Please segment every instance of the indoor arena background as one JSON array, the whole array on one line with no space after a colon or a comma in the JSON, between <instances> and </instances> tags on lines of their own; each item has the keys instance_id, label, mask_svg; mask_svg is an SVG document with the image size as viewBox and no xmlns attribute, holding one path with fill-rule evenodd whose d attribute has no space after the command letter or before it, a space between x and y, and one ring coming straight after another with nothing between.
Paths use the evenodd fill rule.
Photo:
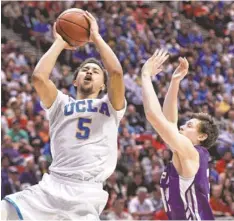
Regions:
<instances>
[{"instance_id":1,"label":"indoor arena background","mask_svg":"<svg viewBox=\"0 0 234 221\"><path fill-rule=\"evenodd\" d=\"M211 150L210 169L211 196L210 201L213 212L218 219L229 219L234 213L234 146L234 2L145 2L141 1L123 2L76 2L71 0L66 2L2 2L1 46L2 52L1 65L1 141L2 145L1 154L1 197L21 190L40 181L43 174L47 171L51 162L49 132L49 125L38 98L30 83L32 72L39 58L49 48L53 41L52 32L52 26L57 17L63 10L73 7L81 8L89 11L97 18L101 35L114 51L123 66L128 106L124 119L120 122L118 144L119 153L117 167L115 172L107 181L104 187L109 193L109 199L101 219L115 219L115 212L120 211L124 220L130 219L133 207L139 208L132 200L136 195L138 187L147 187L140 188L140 192L148 192L146 196L147 201L154 206L155 212L153 216L143 219L167 219L163 209L159 185L160 176L166 163L170 160L171 154L169 149L146 121L143 110L140 72L142 65L151 54L158 48L167 48L171 56L169 60L164 67L164 72L153 80L155 89L162 105L174 68L178 65L178 56L186 56L190 65L188 76L182 81L179 96L179 115L181 124L187 120L191 112L203 111L209 113L215 117L220 126L220 135L216 144ZM65 93L74 96L75 91L72 85L73 71L85 58L92 57L101 58L91 43L75 52L65 51L59 56L59 61L53 71L52 77L57 86ZM22 129L16 133L13 131L18 127ZM139 216L132 219L141 219Z\"/></svg>"}]
</instances>

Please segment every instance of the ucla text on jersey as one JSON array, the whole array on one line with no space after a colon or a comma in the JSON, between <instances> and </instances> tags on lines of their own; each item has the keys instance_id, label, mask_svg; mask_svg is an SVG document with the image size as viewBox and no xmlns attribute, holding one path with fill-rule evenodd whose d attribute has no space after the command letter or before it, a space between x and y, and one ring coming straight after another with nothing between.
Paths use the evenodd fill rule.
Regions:
<instances>
[{"instance_id":1,"label":"ucla text on jersey","mask_svg":"<svg viewBox=\"0 0 234 221\"><path fill-rule=\"evenodd\" d=\"M86 112L98 112L109 117L110 117L110 114L107 103L106 102L102 102L100 106L100 108L96 107L93 107L93 100L81 100L79 101L73 102L66 105L65 104L64 111L64 115L67 116L71 115L75 112L79 113Z\"/></svg>"}]
</instances>

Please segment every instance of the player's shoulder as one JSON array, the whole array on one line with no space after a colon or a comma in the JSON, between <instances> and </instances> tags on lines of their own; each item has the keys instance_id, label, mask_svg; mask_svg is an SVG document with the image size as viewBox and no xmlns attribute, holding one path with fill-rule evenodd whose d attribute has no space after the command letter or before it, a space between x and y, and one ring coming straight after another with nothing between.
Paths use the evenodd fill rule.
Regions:
<instances>
[{"instance_id":1,"label":"player's shoulder","mask_svg":"<svg viewBox=\"0 0 234 221\"><path fill-rule=\"evenodd\" d=\"M194 147L198 152L199 154L208 155L209 155L208 149L206 147L199 145L194 145Z\"/></svg>"},{"instance_id":2,"label":"player's shoulder","mask_svg":"<svg viewBox=\"0 0 234 221\"><path fill-rule=\"evenodd\" d=\"M58 91L57 97L59 100L63 100L69 102L74 102L75 100L71 95L67 94L60 90L56 90Z\"/></svg>"},{"instance_id":3,"label":"player's shoulder","mask_svg":"<svg viewBox=\"0 0 234 221\"><path fill-rule=\"evenodd\" d=\"M107 101L105 102L109 101L109 99L108 94L104 94L100 99L99 97L99 100L103 101Z\"/></svg>"}]
</instances>

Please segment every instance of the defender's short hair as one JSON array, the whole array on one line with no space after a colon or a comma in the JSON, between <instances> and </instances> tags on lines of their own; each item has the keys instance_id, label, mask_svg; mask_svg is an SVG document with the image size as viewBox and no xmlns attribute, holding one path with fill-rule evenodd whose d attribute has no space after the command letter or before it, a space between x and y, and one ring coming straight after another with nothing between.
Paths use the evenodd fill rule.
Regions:
<instances>
[{"instance_id":1,"label":"defender's short hair","mask_svg":"<svg viewBox=\"0 0 234 221\"><path fill-rule=\"evenodd\" d=\"M199 133L202 133L207 134L208 137L203 141L200 142L202 146L206 147L208 149L215 144L216 141L219 135L219 131L218 126L215 121L213 117L212 118L209 114L203 113L195 113L197 114L192 114L192 118L198 119L200 121L199 128Z\"/></svg>"}]
</instances>

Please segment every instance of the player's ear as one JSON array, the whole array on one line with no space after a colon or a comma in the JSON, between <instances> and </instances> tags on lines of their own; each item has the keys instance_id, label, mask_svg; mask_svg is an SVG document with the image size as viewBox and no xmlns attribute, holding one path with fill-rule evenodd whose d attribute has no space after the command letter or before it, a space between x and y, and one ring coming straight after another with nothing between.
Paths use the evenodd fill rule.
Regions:
<instances>
[{"instance_id":1,"label":"player's ear","mask_svg":"<svg viewBox=\"0 0 234 221\"><path fill-rule=\"evenodd\" d=\"M77 87L77 81L75 80L73 80L73 86L76 87Z\"/></svg>"},{"instance_id":2,"label":"player's ear","mask_svg":"<svg viewBox=\"0 0 234 221\"><path fill-rule=\"evenodd\" d=\"M101 87L101 91L104 91L106 88L105 84L102 84Z\"/></svg>"},{"instance_id":3,"label":"player's ear","mask_svg":"<svg viewBox=\"0 0 234 221\"><path fill-rule=\"evenodd\" d=\"M198 137L198 140L201 141L203 141L207 139L208 137L208 135L203 133L202 135L201 133Z\"/></svg>"}]
</instances>

